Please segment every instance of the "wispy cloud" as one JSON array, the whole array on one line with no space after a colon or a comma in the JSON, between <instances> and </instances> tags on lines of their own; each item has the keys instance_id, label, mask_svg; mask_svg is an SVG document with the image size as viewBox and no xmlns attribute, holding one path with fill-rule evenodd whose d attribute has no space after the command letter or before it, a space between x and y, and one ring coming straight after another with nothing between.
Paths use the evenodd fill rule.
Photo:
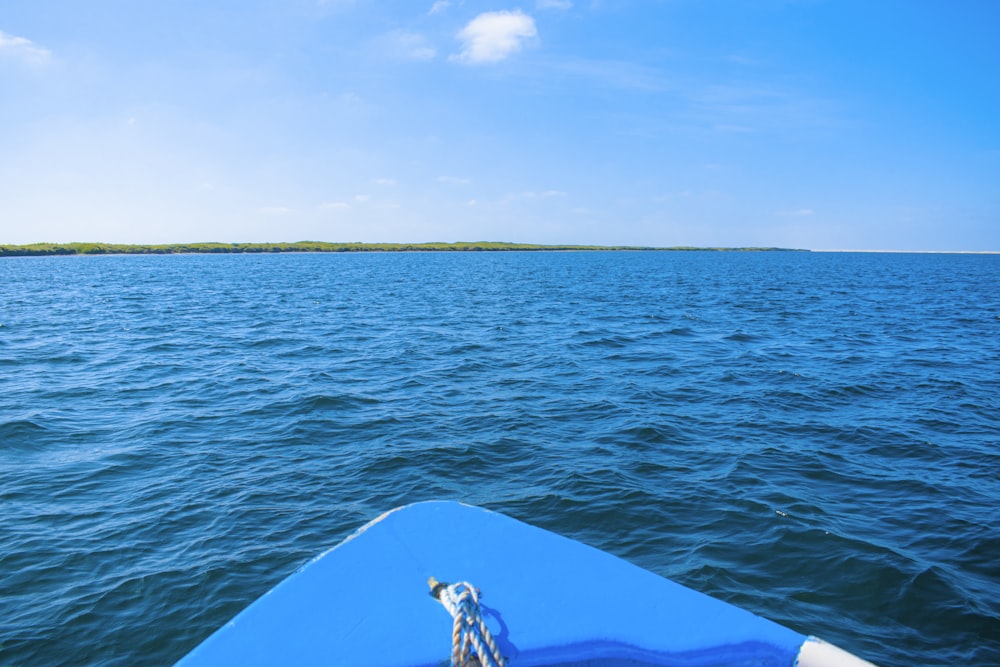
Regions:
<instances>
[{"instance_id":1,"label":"wispy cloud","mask_svg":"<svg viewBox=\"0 0 1000 667\"><path fill-rule=\"evenodd\" d=\"M398 183L395 179L389 178L378 178L373 180L373 183L380 186L394 186Z\"/></svg>"},{"instance_id":2,"label":"wispy cloud","mask_svg":"<svg viewBox=\"0 0 1000 667\"><path fill-rule=\"evenodd\" d=\"M436 57L437 51L424 35L406 30L395 30L384 36L380 43L391 56L401 59L414 60L430 60Z\"/></svg>"},{"instance_id":3,"label":"wispy cloud","mask_svg":"<svg viewBox=\"0 0 1000 667\"><path fill-rule=\"evenodd\" d=\"M529 191L520 193L516 198L527 199L539 199L559 197L564 197L568 196L568 192L557 190L546 190L544 191Z\"/></svg>"},{"instance_id":4,"label":"wispy cloud","mask_svg":"<svg viewBox=\"0 0 1000 667\"><path fill-rule=\"evenodd\" d=\"M471 179L459 177L449 176L439 176L437 180L441 183L452 185L466 185L471 183Z\"/></svg>"},{"instance_id":5,"label":"wispy cloud","mask_svg":"<svg viewBox=\"0 0 1000 667\"><path fill-rule=\"evenodd\" d=\"M568 77L586 79L600 85L643 92L665 92L677 89L676 85L667 80L661 71L645 65L626 61L574 59L550 63L553 70Z\"/></svg>"},{"instance_id":6,"label":"wispy cloud","mask_svg":"<svg viewBox=\"0 0 1000 667\"><path fill-rule=\"evenodd\" d=\"M815 215L815 211L811 209L805 208L779 212L782 216L796 217L806 217Z\"/></svg>"},{"instance_id":7,"label":"wispy cloud","mask_svg":"<svg viewBox=\"0 0 1000 667\"><path fill-rule=\"evenodd\" d=\"M726 61L735 64L747 67L758 67L767 64L763 60L741 53L733 53L726 57Z\"/></svg>"},{"instance_id":8,"label":"wispy cloud","mask_svg":"<svg viewBox=\"0 0 1000 667\"><path fill-rule=\"evenodd\" d=\"M536 5L537 9L547 9L568 10L574 5L570 0L537 0Z\"/></svg>"},{"instance_id":9,"label":"wispy cloud","mask_svg":"<svg viewBox=\"0 0 1000 667\"><path fill-rule=\"evenodd\" d=\"M755 132L754 128L740 125L728 124L717 124L713 129L717 132L725 134L740 133L751 133Z\"/></svg>"},{"instance_id":10,"label":"wispy cloud","mask_svg":"<svg viewBox=\"0 0 1000 667\"><path fill-rule=\"evenodd\" d=\"M339 201L333 202L324 202L321 204L321 208L331 210L343 210L352 208L348 203Z\"/></svg>"},{"instance_id":11,"label":"wispy cloud","mask_svg":"<svg viewBox=\"0 0 1000 667\"><path fill-rule=\"evenodd\" d=\"M802 128L824 128L842 125L842 110L836 101L819 98L808 92L772 82L763 74L756 80L744 78L738 81L706 81L670 71L661 66L629 61L574 59L555 59L539 63L541 67L561 76L561 80L550 76L549 86L563 85L570 89L576 86L575 78L587 81L592 85L645 94L660 95L671 102L665 113L648 114L633 106L632 112L621 115L620 131L640 136L661 136L664 132L685 131L696 128L721 134L784 133Z\"/></svg>"},{"instance_id":12,"label":"wispy cloud","mask_svg":"<svg viewBox=\"0 0 1000 667\"><path fill-rule=\"evenodd\" d=\"M705 190L701 191L685 190L680 190L655 196L650 199L651 202L658 204L668 203L682 201L694 201L703 202L715 200L725 197L725 193L715 190Z\"/></svg>"},{"instance_id":13,"label":"wispy cloud","mask_svg":"<svg viewBox=\"0 0 1000 667\"><path fill-rule=\"evenodd\" d=\"M354 92L346 92L341 94L337 97L337 101L344 106L355 106L363 104L362 98Z\"/></svg>"},{"instance_id":14,"label":"wispy cloud","mask_svg":"<svg viewBox=\"0 0 1000 667\"><path fill-rule=\"evenodd\" d=\"M829 103L794 91L768 85L718 84L690 91L685 95L692 105L695 116L703 123L709 120L717 131L741 132L780 129L807 126L827 126L836 122L834 110Z\"/></svg>"},{"instance_id":15,"label":"wispy cloud","mask_svg":"<svg viewBox=\"0 0 1000 667\"><path fill-rule=\"evenodd\" d=\"M505 59L523 49L525 44L537 38L537 29L533 18L519 10L482 13L472 20L456 36L463 44L461 52L451 57L455 61L472 64L494 63Z\"/></svg>"},{"instance_id":16,"label":"wispy cloud","mask_svg":"<svg viewBox=\"0 0 1000 667\"><path fill-rule=\"evenodd\" d=\"M39 46L29 39L8 34L0 30L0 58L7 57L32 65L43 65L51 60L51 52L47 49Z\"/></svg>"},{"instance_id":17,"label":"wispy cloud","mask_svg":"<svg viewBox=\"0 0 1000 667\"><path fill-rule=\"evenodd\" d=\"M354 5L357 0L316 0L316 5L320 7L329 8L336 10L345 9Z\"/></svg>"},{"instance_id":18,"label":"wispy cloud","mask_svg":"<svg viewBox=\"0 0 1000 667\"><path fill-rule=\"evenodd\" d=\"M282 206L271 206L269 207L262 207L258 209L259 213L266 216L283 216L292 213L294 209Z\"/></svg>"},{"instance_id":19,"label":"wispy cloud","mask_svg":"<svg viewBox=\"0 0 1000 667\"><path fill-rule=\"evenodd\" d=\"M448 8L452 3L448 0L436 0L428 11L428 15L433 15L442 12Z\"/></svg>"}]
</instances>

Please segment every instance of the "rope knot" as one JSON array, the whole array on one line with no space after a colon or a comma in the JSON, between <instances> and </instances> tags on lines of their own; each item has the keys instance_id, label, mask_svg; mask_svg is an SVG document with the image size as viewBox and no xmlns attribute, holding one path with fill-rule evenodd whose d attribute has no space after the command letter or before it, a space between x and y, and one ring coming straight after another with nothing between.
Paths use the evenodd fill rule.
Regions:
<instances>
[{"instance_id":1,"label":"rope knot","mask_svg":"<svg viewBox=\"0 0 1000 667\"><path fill-rule=\"evenodd\" d=\"M506 662L499 650L482 616L479 603L480 591L467 582L459 582L452 584L439 582L432 576L428 580L431 595L439 600L453 618L451 667L469 667L480 664L484 667L506 667ZM475 656L471 655L474 648Z\"/></svg>"}]
</instances>

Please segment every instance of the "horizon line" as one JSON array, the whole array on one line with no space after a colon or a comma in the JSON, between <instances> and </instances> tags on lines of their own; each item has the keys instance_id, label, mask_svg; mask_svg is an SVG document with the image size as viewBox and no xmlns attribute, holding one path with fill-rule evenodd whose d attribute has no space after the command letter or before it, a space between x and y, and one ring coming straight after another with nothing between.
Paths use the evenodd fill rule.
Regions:
<instances>
[{"instance_id":1,"label":"horizon line","mask_svg":"<svg viewBox=\"0 0 1000 667\"><path fill-rule=\"evenodd\" d=\"M955 250L933 249L844 249L822 248L811 248L809 252L832 253L888 253L903 254L907 253L912 254L1000 254L1000 250Z\"/></svg>"},{"instance_id":2,"label":"horizon line","mask_svg":"<svg viewBox=\"0 0 1000 667\"><path fill-rule=\"evenodd\" d=\"M755 245L751 246L689 245L658 246L650 245L593 243L537 243L517 241L492 241L488 240L466 241L333 241L302 240L293 242L283 241L234 241L230 242L212 241L180 242L127 242L89 241L10 243L0 242L0 248L25 248L35 246L69 246L92 245L96 246L147 247L194 246L204 245L221 246L268 245L279 246L313 244L348 246L387 246L469 245L484 244L514 246L531 246L538 249L553 248L643 250L782 250L827 253L942 254L967 254L990 255L1000 254L1000 250L934 249L851 248L796 248L780 246Z\"/></svg>"}]
</instances>

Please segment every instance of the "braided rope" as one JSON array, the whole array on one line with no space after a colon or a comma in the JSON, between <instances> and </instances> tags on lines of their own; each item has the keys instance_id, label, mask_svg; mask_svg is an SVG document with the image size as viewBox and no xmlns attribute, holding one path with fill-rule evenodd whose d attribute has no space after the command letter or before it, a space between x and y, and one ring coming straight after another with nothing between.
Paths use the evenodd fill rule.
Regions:
<instances>
[{"instance_id":1,"label":"braided rope","mask_svg":"<svg viewBox=\"0 0 1000 667\"><path fill-rule=\"evenodd\" d=\"M451 667L467 667L477 664L486 667L506 667L506 662L495 642L482 616L479 603L479 591L466 581L453 584L444 584L431 577L428 581L433 596L438 599L453 618ZM471 662L471 648L475 650L476 663Z\"/></svg>"}]
</instances>

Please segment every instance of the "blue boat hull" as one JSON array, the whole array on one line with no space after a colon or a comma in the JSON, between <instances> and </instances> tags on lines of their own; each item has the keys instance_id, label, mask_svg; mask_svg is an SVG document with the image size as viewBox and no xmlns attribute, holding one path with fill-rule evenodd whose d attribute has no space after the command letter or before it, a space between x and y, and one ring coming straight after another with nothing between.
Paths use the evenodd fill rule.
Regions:
<instances>
[{"instance_id":1,"label":"blue boat hull","mask_svg":"<svg viewBox=\"0 0 1000 667\"><path fill-rule=\"evenodd\" d=\"M754 614L682 586L601 551L497 513L452 502L428 502L406 506L383 515L295 572L209 637L178 663L179 667L210 665L349 665L375 667L437 667L447 663L451 651L452 617L428 592L428 577L444 581L468 581L482 591L482 614L510 665L649 665L687 667L753 665L759 667L790 667L797 664L860 665L867 663ZM820 655L799 663L804 648Z\"/></svg>"}]
</instances>

